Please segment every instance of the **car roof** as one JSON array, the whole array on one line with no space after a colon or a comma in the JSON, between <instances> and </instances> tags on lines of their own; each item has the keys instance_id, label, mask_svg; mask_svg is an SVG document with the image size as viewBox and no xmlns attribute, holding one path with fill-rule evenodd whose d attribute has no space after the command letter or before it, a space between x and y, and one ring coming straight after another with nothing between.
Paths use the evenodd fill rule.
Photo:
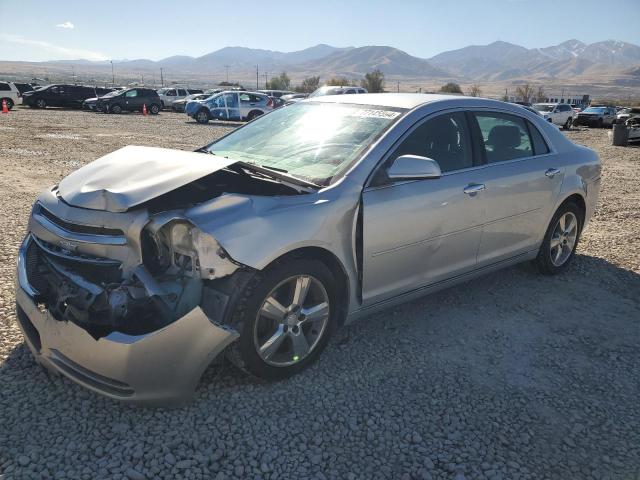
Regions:
<instances>
[{"instance_id":1,"label":"car roof","mask_svg":"<svg viewBox=\"0 0 640 480\"><path fill-rule=\"evenodd\" d=\"M426 104L443 101L448 101L467 105L472 104L476 106L504 106L505 102L481 98L455 95L428 94L412 93L368 93L362 94L334 95L313 97L300 101L304 102L340 103L349 104L354 104L411 109Z\"/></svg>"}]
</instances>

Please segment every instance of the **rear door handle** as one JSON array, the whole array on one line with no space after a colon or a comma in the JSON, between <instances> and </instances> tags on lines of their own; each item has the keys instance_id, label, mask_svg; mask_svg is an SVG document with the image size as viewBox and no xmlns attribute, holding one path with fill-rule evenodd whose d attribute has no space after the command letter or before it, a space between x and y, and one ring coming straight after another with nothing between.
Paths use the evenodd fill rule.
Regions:
<instances>
[{"instance_id":1,"label":"rear door handle","mask_svg":"<svg viewBox=\"0 0 640 480\"><path fill-rule=\"evenodd\" d=\"M473 196L479 192L485 190L486 188L484 184L468 184L463 190L464 193L468 195Z\"/></svg>"},{"instance_id":2,"label":"rear door handle","mask_svg":"<svg viewBox=\"0 0 640 480\"><path fill-rule=\"evenodd\" d=\"M553 177L561 172L559 169L555 168L548 168L550 169L546 170L545 175L550 178L554 178Z\"/></svg>"}]
</instances>

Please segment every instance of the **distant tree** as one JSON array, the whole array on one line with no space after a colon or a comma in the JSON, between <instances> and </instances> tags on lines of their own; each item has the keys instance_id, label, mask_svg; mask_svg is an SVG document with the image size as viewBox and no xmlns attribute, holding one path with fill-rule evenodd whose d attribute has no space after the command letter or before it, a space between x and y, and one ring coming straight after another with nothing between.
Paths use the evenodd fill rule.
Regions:
<instances>
[{"instance_id":1,"label":"distant tree","mask_svg":"<svg viewBox=\"0 0 640 480\"><path fill-rule=\"evenodd\" d=\"M325 84L328 86L348 86L353 85L351 81L345 77L331 77Z\"/></svg>"},{"instance_id":2,"label":"distant tree","mask_svg":"<svg viewBox=\"0 0 640 480\"><path fill-rule=\"evenodd\" d=\"M459 84L452 82L450 82L441 87L440 92L445 93L454 93L461 94L463 93L461 88Z\"/></svg>"},{"instance_id":3,"label":"distant tree","mask_svg":"<svg viewBox=\"0 0 640 480\"><path fill-rule=\"evenodd\" d=\"M527 83L523 85L516 88L516 95L521 101L526 102L530 102L535 96L535 92L533 86Z\"/></svg>"},{"instance_id":4,"label":"distant tree","mask_svg":"<svg viewBox=\"0 0 640 480\"><path fill-rule=\"evenodd\" d=\"M482 93L480 86L476 84L470 86L468 92L468 96L475 97L479 97L483 94Z\"/></svg>"},{"instance_id":5,"label":"distant tree","mask_svg":"<svg viewBox=\"0 0 640 480\"><path fill-rule=\"evenodd\" d=\"M280 75L272 78L267 82L267 89L272 90L290 90L291 81L286 72L282 72Z\"/></svg>"},{"instance_id":6,"label":"distant tree","mask_svg":"<svg viewBox=\"0 0 640 480\"><path fill-rule=\"evenodd\" d=\"M537 92L535 96L535 100L538 102L542 102L546 101L546 94L543 87L541 86L539 86L537 90Z\"/></svg>"},{"instance_id":7,"label":"distant tree","mask_svg":"<svg viewBox=\"0 0 640 480\"><path fill-rule=\"evenodd\" d=\"M303 93L310 93L316 90L319 86L320 80L320 76L312 76L304 79L299 87L296 87L296 91Z\"/></svg>"},{"instance_id":8,"label":"distant tree","mask_svg":"<svg viewBox=\"0 0 640 480\"><path fill-rule=\"evenodd\" d=\"M372 72L366 73L364 77L361 82L361 86L366 89L370 93L380 93L384 91L384 85L385 81L383 72L377 69Z\"/></svg>"}]
</instances>

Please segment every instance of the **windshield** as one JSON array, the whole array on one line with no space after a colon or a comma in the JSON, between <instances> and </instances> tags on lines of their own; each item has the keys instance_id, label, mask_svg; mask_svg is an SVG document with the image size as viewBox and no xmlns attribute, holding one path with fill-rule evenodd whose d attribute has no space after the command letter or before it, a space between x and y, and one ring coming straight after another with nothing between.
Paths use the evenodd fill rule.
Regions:
<instances>
[{"instance_id":1,"label":"windshield","mask_svg":"<svg viewBox=\"0 0 640 480\"><path fill-rule=\"evenodd\" d=\"M590 107L586 109L585 108L584 113L599 113L597 114L603 113L605 112L605 108L599 107Z\"/></svg>"},{"instance_id":2,"label":"windshield","mask_svg":"<svg viewBox=\"0 0 640 480\"><path fill-rule=\"evenodd\" d=\"M276 110L237 130L209 146L206 150L221 156L269 168L284 170L290 175L321 185L327 185L334 176L346 169L404 110L357 105L314 103L300 103Z\"/></svg>"},{"instance_id":3,"label":"windshield","mask_svg":"<svg viewBox=\"0 0 640 480\"><path fill-rule=\"evenodd\" d=\"M108 97L112 97L117 95L121 93L121 91L117 90L113 91L112 91L102 96L102 98Z\"/></svg>"},{"instance_id":4,"label":"windshield","mask_svg":"<svg viewBox=\"0 0 640 480\"><path fill-rule=\"evenodd\" d=\"M158 90L157 91L158 95L162 95L163 94L168 90L170 89L168 88L162 88Z\"/></svg>"},{"instance_id":5,"label":"windshield","mask_svg":"<svg viewBox=\"0 0 640 480\"><path fill-rule=\"evenodd\" d=\"M543 104L534 104L533 107L534 109L539 111L542 112L552 112L555 107L555 105Z\"/></svg>"}]
</instances>

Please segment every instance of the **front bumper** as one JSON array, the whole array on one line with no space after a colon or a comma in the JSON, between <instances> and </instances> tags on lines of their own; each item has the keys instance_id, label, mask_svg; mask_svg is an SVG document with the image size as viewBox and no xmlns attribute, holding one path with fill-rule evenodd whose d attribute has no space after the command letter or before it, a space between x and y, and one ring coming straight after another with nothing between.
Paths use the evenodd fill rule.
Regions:
<instances>
[{"instance_id":1,"label":"front bumper","mask_svg":"<svg viewBox=\"0 0 640 480\"><path fill-rule=\"evenodd\" d=\"M19 255L16 287L17 319L28 346L38 362L53 371L64 375L75 382L97 393L122 401L162 406L177 406L190 400L202 374L212 360L240 335L229 327L213 324L200 307L196 307L181 318L158 330L142 335L129 335L117 331L97 339L79 326L69 321L59 321L37 301L38 293L29 282L27 272L27 249L32 241L30 234L22 244Z\"/></svg>"}]
</instances>

